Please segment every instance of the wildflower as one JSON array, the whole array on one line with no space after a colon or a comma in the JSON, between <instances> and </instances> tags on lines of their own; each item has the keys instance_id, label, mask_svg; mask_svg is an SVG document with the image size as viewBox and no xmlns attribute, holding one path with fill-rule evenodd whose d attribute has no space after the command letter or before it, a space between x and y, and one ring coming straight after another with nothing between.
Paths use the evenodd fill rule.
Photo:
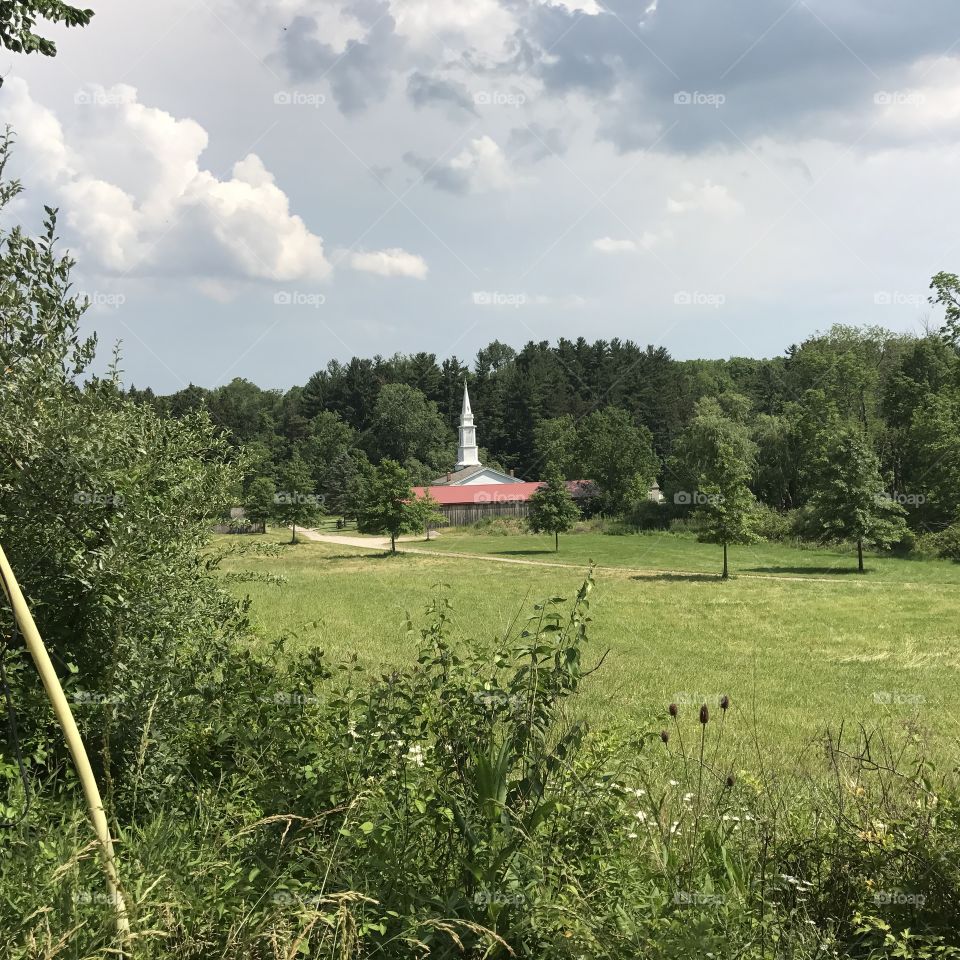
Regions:
<instances>
[{"instance_id":1,"label":"wildflower","mask_svg":"<svg viewBox=\"0 0 960 960\"><path fill-rule=\"evenodd\" d=\"M725 694L722 697L720 701L720 706L722 711L726 712L730 705L730 700L729 696Z\"/></svg>"},{"instance_id":2,"label":"wildflower","mask_svg":"<svg viewBox=\"0 0 960 960\"><path fill-rule=\"evenodd\" d=\"M634 832L632 832L627 835L629 839L637 839L638 835Z\"/></svg>"},{"instance_id":3,"label":"wildflower","mask_svg":"<svg viewBox=\"0 0 960 960\"><path fill-rule=\"evenodd\" d=\"M686 793L683 797L683 802L690 803L694 797L694 793Z\"/></svg>"},{"instance_id":4,"label":"wildflower","mask_svg":"<svg viewBox=\"0 0 960 960\"><path fill-rule=\"evenodd\" d=\"M647 814L643 811L639 811L634 815L636 819L642 823L647 821Z\"/></svg>"},{"instance_id":5,"label":"wildflower","mask_svg":"<svg viewBox=\"0 0 960 960\"><path fill-rule=\"evenodd\" d=\"M678 715L678 707L676 703L671 703L668 708L669 715L675 719Z\"/></svg>"},{"instance_id":6,"label":"wildflower","mask_svg":"<svg viewBox=\"0 0 960 960\"><path fill-rule=\"evenodd\" d=\"M672 779L668 781L671 786L676 786L678 785L678 781Z\"/></svg>"},{"instance_id":7,"label":"wildflower","mask_svg":"<svg viewBox=\"0 0 960 960\"><path fill-rule=\"evenodd\" d=\"M670 735L668 730L665 729L660 732L660 737L663 743L666 744L668 743Z\"/></svg>"},{"instance_id":8,"label":"wildflower","mask_svg":"<svg viewBox=\"0 0 960 960\"><path fill-rule=\"evenodd\" d=\"M709 718L709 711L707 705L703 704L700 709L699 717L699 721L703 726L708 722Z\"/></svg>"}]
</instances>

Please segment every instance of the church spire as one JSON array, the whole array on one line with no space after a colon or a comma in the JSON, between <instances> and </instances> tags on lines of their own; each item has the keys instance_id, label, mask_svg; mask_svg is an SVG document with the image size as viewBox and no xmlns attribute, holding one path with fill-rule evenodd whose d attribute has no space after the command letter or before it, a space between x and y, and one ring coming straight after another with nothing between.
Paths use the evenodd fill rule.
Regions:
<instances>
[{"instance_id":1,"label":"church spire","mask_svg":"<svg viewBox=\"0 0 960 960\"><path fill-rule=\"evenodd\" d=\"M474 421L466 382L465 381L462 410L460 418L457 470L472 466L480 466Z\"/></svg>"}]
</instances>

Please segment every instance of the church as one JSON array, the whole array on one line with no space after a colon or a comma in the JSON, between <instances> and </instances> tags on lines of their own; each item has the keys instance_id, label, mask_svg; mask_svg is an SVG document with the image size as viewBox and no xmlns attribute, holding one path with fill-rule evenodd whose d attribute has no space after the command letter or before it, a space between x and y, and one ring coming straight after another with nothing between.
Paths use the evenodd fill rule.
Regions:
<instances>
[{"instance_id":1,"label":"church","mask_svg":"<svg viewBox=\"0 0 960 960\"><path fill-rule=\"evenodd\" d=\"M476 429L467 386L464 384L463 402L460 419L457 461L452 471L434 480L429 487L413 487L414 495L421 497L427 494L437 501L448 525L455 526L467 525L489 517L507 517L522 518L528 516L530 496L544 484L540 481L525 481L514 476L512 471L506 473L480 463ZM568 489L575 500L595 496L593 485L587 481L567 481Z\"/></svg>"}]
</instances>

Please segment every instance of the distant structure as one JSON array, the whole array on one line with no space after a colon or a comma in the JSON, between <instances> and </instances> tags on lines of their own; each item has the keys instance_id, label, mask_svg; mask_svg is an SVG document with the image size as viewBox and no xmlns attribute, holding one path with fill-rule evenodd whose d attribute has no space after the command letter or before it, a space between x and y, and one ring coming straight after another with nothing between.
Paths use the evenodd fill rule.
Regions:
<instances>
[{"instance_id":1,"label":"distant structure","mask_svg":"<svg viewBox=\"0 0 960 960\"><path fill-rule=\"evenodd\" d=\"M459 430L458 457L454 471L432 481L435 486L454 486L498 484L521 484L521 480L513 475L512 471L508 474L491 467L484 467L479 460L479 453L474 420L467 386L465 382Z\"/></svg>"},{"instance_id":2,"label":"distant structure","mask_svg":"<svg viewBox=\"0 0 960 960\"><path fill-rule=\"evenodd\" d=\"M447 523L454 526L470 524L489 517L527 517L529 510L529 498L543 483L525 481L509 473L484 465L480 462L476 431L468 390L465 383L460 419L457 461L454 470L434 480L430 487L413 487L416 496L431 495L438 503ZM596 495L593 485L583 481L568 481L568 488L575 499Z\"/></svg>"}]
</instances>

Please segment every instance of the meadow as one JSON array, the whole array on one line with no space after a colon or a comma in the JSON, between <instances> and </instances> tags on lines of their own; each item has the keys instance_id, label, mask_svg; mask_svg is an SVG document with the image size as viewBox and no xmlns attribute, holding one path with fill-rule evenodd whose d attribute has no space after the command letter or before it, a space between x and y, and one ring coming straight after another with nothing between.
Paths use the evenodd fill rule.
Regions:
<instances>
[{"instance_id":1,"label":"meadow","mask_svg":"<svg viewBox=\"0 0 960 960\"><path fill-rule=\"evenodd\" d=\"M287 544L285 531L246 540L270 544L274 555L246 554L224 562L231 591L251 599L250 619L263 642L283 633L295 644L322 648L333 661L355 655L362 665L385 671L411 662L425 607L438 591L453 602L455 635L491 645L522 624L536 602L551 596L573 597L592 559L597 562L589 655L601 668L586 680L575 709L599 727L655 731L666 723L666 706L673 701L692 723L702 702L715 706L724 693L733 699L727 732L744 766L772 760L784 768L821 769L824 731L857 728L904 735L945 759L956 757L960 656L954 628L960 614L959 566L943 562L871 557L867 576L849 572L850 554L766 544L733 551L735 577L725 584L716 577L718 548L674 535L613 536L587 533L562 536L559 556L545 537L448 533L436 541L403 544L419 552L391 554L321 543ZM485 562L478 558L445 556L441 551L533 560L532 564Z\"/></svg>"}]
</instances>

